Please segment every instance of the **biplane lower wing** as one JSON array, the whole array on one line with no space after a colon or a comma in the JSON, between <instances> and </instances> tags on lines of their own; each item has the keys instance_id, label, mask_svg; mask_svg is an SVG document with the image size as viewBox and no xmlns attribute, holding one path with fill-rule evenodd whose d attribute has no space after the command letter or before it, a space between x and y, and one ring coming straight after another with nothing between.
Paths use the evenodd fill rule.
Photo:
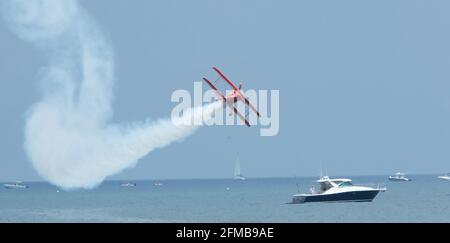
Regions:
<instances>
[{"instance_id":1,"label":"biplane lower wing","mask_svg":"<svg viewBox=\"0 0 450 243\"><path fill-rule=\"evenodd\" d=\"M250 127L250 124L248 120L239 112L235 106L230 103L227 103L227 104L234 112L246 125L246 126Z\"/></svg>"},{"instance_id":2,"label":"biplane lower wing","mask_svg":"<svg viewBox=\"0 0 450 243\"><path fill-rule=\"evenodd\" d=\"M203 78L203 79L217 94L223 101L226 101L226 99L224 95L213 85L213 83L206 78Z\"/></svg>"},{"instance_id":3,"label":"biplane lower wing","mask_svg":"<svg viewBox=\"0 0 450 243\"><path fill-rule=\"evenodd\" d=\"M256 113L258 117L262 117L261 116L259 112L250 102L246 97L243 97L244 101L245 104L249 107Z\"/></svg>"}]
</instances>

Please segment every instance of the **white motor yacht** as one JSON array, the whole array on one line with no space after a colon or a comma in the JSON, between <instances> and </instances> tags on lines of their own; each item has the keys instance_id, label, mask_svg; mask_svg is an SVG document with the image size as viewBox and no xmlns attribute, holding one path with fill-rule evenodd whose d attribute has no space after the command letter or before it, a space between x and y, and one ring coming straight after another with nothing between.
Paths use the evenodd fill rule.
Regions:
<instances>
[{"instance_id":1,"label":"white motor yacht","mask_svg":"<svg viewBox=\"0 0 450 243\"><path fill-rule=\"evenodd\" d=\"M130 182L126 183L122 183L121 186L124 187L134 187L138 184L134 183L131 183Z\"/></svg>"},{"instance_id":2,"label":"white motor yacht","mask_svg":"<svg viewBox=\"0 0 450 243\"><path fill-rule=\"evenodd\" d=\"M301 193L293 195L292 203L297 204L297 203L318 202L369 202L373 200L377 195L381 191L386 191L386 188L379 188L381 187L374 188L366 186L353 185L352 180L348 179L331 179L327 176L322 176L319 180L315 181L321 186L318 191L313 187L310 188L311 193L305 194L301 194Z\"/></svg>"},{"instance_id":3,"label":"white motor yacht","mask_svg":"<svg viewBox=\"0 0 450 243\"><path fill-rule=\"evenodd\" d=\"M450 174L445 174L447 175L439 176L438 177L438 178L443 180L450 181Z\"/></svg>"},{"instance_id":4,"label":"white motor yacht","mask_svg":"<svg viewBox=\"0 0 450 243\"><path fill-rule=\"evenodd\" d=\"M411 181L411 179L406 177L406 174L404 173L399 172L397 173L393 176L389 176L389 178L388 179L392 181Z\"/></svg>"},{"instance_id":5,"label":"white motor yacht","mask_svg":"<svg viewBox=\"0 0 450 243\"><path fill-rule=\"evenodd\" d=\"M13 183L6 183L2 185L7 189L23 189L30 188L26 185L23 185L22 182L17 181Z\"/></svg>"}]
</instances>

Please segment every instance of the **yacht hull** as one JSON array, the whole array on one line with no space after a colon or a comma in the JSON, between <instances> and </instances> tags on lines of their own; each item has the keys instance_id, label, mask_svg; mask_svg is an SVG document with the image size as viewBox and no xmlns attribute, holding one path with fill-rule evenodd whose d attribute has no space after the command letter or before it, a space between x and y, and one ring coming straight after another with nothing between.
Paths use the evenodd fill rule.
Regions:
<instances>
[{"instance_id":1,"label":"yacht hull","mask_svg":"<svg viewBox=\"0 0 450 243\"><path fill-rule=\"evenodd\" d=\"M27 189L28 187L29 186L21 185L16 185L4 184L4 188L9 189Z\"/></svg>"},{"instance_id":2,"label":"yacht hull","mask_svg":"<svg viewBox=\"0 0 450 243\"><path fill-rule=\"evenodd\" d=\"M312 202L371 202L377 195L381 191L377 190L368 190L366 191L356 191L346 192L327 194L323 194L313 195L315 194L307 195L297 195L292 198L292 203L296 204Z\"/></svg>"}]
</instances>

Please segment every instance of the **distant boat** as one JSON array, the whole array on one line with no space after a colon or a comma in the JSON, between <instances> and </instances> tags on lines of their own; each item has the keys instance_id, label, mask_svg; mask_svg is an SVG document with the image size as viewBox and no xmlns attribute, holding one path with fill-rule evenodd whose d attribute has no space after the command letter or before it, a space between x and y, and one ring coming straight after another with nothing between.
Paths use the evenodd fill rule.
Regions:
<instances>
[{"instance_id":1,"label":"distant boat","mask_svg":"<svg viewBox=\"0 0 450 243\"><path fill-rule=\"evenodd\" d=\"M389 178L388 179L392 181L411 181L411 179L407 178L405 173L397 172L399 173L397 173L393 176L389 176Z\"/></svg>"},{"instance_id":2,"label":"distant boat","mask_svg":"<svg viewBox=\"0 0 450 243\"><path fill-rule=\"evenodd\" d=\"M234 175L234 179L239 180L246 180L246 179L241 172L240 162L238 158L237 159L235 165Z\"/></svg>"},{"instance_id":3,"label":"distant boat","mask_svg":"<svg viewBox=\"0 0 450 243\"><path fill-rule=\"evenodd\" d=\"M138 184L134 183L133 183L127 182L129 183L124 183L120 185L123 187L134 187Z\"/></svg>"},{"instance_id":4,"label":"distant boat","mask_svg":"<svg viewBox=\"0 0 450 243\"><path fill-rule=\"evenodd\" d=\"M19 181L17 181L13 183L6 183L2 185L7 189L24 189L29 188L29 186L21 184L23 183Z\"/></svg>"},{"instance_id":5,"label":"distant boat","mask_svg":"<svg viewBox=\"0 0 450 243\"><path fill-rule=\"evenodd\" d=\"M163 186L163 183L157 182L153 184L155 185L153 186Z\"/></svg>"},{"instance_id":6,"label":"distant boat","mask_svg":"<svg viewBox=\"0 0 450 243\"><path fill-rule=\"evenodd\" d=\"M447 175L439 176L438 177L438 178L443 180L450 181L450 174L445 174Z\"/></svg>"}]
</instances>

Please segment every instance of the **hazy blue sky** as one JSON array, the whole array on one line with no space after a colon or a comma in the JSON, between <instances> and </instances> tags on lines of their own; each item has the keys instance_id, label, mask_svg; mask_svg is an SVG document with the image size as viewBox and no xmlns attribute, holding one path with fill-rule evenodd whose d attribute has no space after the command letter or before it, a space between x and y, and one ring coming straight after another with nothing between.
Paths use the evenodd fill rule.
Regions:
<instances>
[{"instance_id":1,"label":"hazy blue sky","mask_svg":"<svg viewBox=\"0 0 450 243\"><path fill-rule=\"evenodd\" d=\"M402 171L413 173L442 173L450 171L450 30L450 1L264 1L258 0L234 1L150 1L144 0L122 1L97 0L81 2L112 41L116 57L115 122L125 122L153 118L168 117L174 104L170 102L171 93L178 88L193 90L192 81L199 80L205 74L211 74L210 67L217 64L232 78L244 81L245 86L257 89L280 89L280 134L276 137L259 137L259 128L231 127L205 127L184 141L154 152L143 158L137 166L111 178L211 178L232 176L236 154L240 157L243 173L250 177L318 175L321 160L331 175L386 174ZM38 98L37 78L39 71L47 62L45 54L19 39L1 21L0 26L0 150L0 180L40 180L27 158L23 148L24 113Z\"/></svg>"}]
</instances>

